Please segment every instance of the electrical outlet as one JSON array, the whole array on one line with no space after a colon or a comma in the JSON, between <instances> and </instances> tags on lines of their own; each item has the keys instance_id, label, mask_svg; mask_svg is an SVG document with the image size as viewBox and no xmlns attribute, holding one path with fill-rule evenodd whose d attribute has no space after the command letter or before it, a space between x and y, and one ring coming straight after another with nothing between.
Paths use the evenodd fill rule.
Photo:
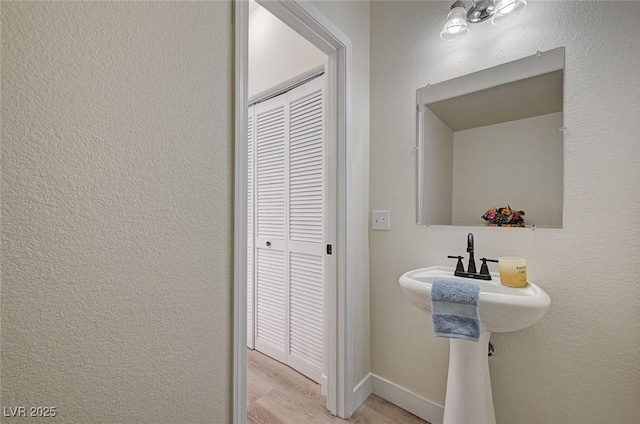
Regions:
<instances>
[{"instance_id":1,"label":"electrical outlet","mask_svg":"<svg viewBox=\"0 0 640 424\"><path fill-rule=\"evenodd\" d=\"M372 211L372 230L390 230L390 211Z\"/></svg>"}]
</instances>

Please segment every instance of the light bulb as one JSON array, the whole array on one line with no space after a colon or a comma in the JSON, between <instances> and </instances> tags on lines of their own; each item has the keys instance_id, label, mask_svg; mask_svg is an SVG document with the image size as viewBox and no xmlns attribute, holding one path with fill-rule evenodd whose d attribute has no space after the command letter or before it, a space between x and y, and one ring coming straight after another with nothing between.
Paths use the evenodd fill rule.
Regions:
<instances>
[{"instance_id":1,"label":"light bulb","mask_svg":"<svg viewBox=\"0 0 640 424\"><path fill-rule=\"evenodd\" d=\"M510 13L514 10L515 6L515 2L511 2L499 10L499 14L500 13L505 15Z\"/></svg>"},{"instance_id":2,"label":"light bulb","mask_svg":"<svg viewBox=\"0 0 640 424\"><path fill-rule=\"evenodd\" d=\"M507 22L511 20L520 14L525 8L527 4L526 0L498 0L495 6L495 10L494 14L492 18L492 24L497 25Z\"/></svg>"},{"instance_id":3,"label":"light bulb","mask_svg":"<svg viewBox=\"0 0 640 424\"><path fill-rule=\"evenodd\" d=\"M466 11L464 7L454 7L448 14L446 23L440 35L443 40L452 41L460 39L467 35L468 31L468 27L466 19Z\"/></svg>"}]
</instances>

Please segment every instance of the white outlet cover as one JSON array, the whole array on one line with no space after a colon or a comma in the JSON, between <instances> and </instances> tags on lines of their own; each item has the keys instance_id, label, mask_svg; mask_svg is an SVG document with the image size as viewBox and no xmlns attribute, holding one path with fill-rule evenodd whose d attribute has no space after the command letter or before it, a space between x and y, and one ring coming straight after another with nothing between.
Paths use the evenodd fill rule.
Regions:
<instances>
[{"instance_id":1,"label":"white outlet cover","mask_svg":"<svg viewBox=\"0 0 640 424\"><path fill-rule=\"evenodd\" d=\"M390 211L372 211L372 230L390 230Z\"/></svg>"}]
</instances>

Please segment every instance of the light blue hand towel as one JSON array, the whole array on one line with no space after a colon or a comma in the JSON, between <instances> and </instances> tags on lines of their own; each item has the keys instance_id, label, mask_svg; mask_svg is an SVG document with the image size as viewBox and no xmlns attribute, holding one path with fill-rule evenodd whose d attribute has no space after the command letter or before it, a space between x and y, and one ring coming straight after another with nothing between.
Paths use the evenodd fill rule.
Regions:
<instances>
[{"instance_id":1,"label":"light blue hand towel","mask_svg":"<svg viewBox=\"0 0 640 424\"><path fill-rule=\"evenodd\" d=\"M433 330L436 337L456 338L478 342L480 334L480 321L478 311L479 288L476 284L444 279L436 279L432 286L431 294L432 310Z\"/></svg>"}]
</instances>

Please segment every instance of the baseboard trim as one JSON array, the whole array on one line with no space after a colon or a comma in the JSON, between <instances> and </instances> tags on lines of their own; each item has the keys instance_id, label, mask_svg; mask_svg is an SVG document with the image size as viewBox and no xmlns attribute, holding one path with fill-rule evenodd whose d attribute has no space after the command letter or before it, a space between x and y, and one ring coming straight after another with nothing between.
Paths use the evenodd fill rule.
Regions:
<instances>
[{"instance_id":1,"label":"baseboard trim","mask_svg":"<svg viewBox=\"0 0 640 424\"><path fill-rule=\"evenodd\" d=\"M392 382L374 374L369 374L354 390L354 402L356 389L364 391L361 387L366 384L370 384L370 392L429 422L433 424L443 424L444 408L443 406L420 396Z\"/></svg>"},{"instance_id":2,"label":"baseboard trim","mask_svg":"<svg viewBox=\"0 0 640 424\"><path fill-rule=\"evenodd\" d=\"M324 372L321 376L321 395L327 397L328 387L328 381L327 376Z\"/></svg>"},{"instance_id":3,"label":"baseboard trim","mask_svg":"<svg viewBox=\"0 0 640 424\"><path fill-rule=\"evenodd\" d=\"M372 384L371 382L372 374L368 374L353 390L352 403L352 407L351 409L354 413L358 407L367 399L372 392Z\"/></svg>"}]
</instances>

